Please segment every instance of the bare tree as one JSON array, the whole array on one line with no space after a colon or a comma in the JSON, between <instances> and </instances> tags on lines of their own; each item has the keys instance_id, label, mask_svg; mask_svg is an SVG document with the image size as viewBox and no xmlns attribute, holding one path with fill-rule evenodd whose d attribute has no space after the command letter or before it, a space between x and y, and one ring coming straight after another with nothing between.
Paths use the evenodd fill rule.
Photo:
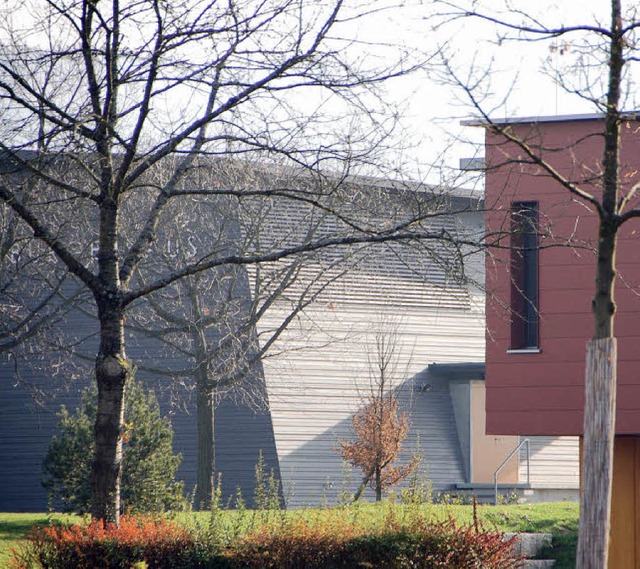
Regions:
<instances>
[{"instance_id":1,"label":"bare tree","mask_svg":"<svg viewBox=\"0 0 640 569\"><path fill-rule=\"evenodd\" d=\"M47 353L48 373L52 375L73 374L74 365L67 366L68 352L61 347L65 344L62 324L70 311L86 298L71 282L68 273L52 253L33 238L6 204L2 204L2 211L0 215L0 297L1 301L0 336L0 356L11 363L19 380L35 395L36 402L40 403L41 394L39 387L27 381L23 372L27 369L38 368Z\"/></svg>"},{"instance_id":2,"label":"bare tree","mask_svg":"<svg viewBox=\"0 0 640 569\"><path fill-rule=\"evenodd\" d=\"M124 315L135 302L186 277L219 267L267 263L326 248L392 240L452 241L454 236L430 229L429 221L438 214L428 197L411 198L412 211L391 206L384 226L369 223L365 214L373 187L345 183L362 166L371 167L384 153L389 136L389 112L375 87L388 79L408 72L423 61L407 61L404 51L387 46L385 58L371 56L366 46L347 40L352 24L377 8L369 3L347 8L341 0L319 3L294 0L160 3L156 1L99 3L88 0L36 1L33 6L14 6L19 17L3 20L0 53L1 147L5 166L0 179L0 199L63 265L79 287L91 295L99 325L99 347L95 359L98 405L91 513L96 518L118 522L122 451L123 394L132 368L125 351ZM265 244L248 241L242 252L233 252L222 240L179 260L163 273L148 270L159 251L167 251L165 228L173 226L176 203L190 204L197 195L225 196L240 207L253 198L302 204L308 212L332 213L336 228L329 234L307 236L304 230ZM268 175L234 180L216 171L215 157L244 156L259 154L270 167ZM306 174L297 176L277 175L284 159ZM93 242L97 256L84 255ZM205 155L211 160L204 164L198 157Z\"/></svg>"},{"instance_id":3,"label":"bare tree","mask_svg":"<svg viewBox=\"0 0 640 569\"><path fill-rule=\"evenodd\" d=\"M127 321L127 329L160 342L165 354L182 364L180 368L162 367L143 361L137 366L158 376L166 376L186 388L181 397L188 397L195 390L198 440L197 474L195 498L196 507L209 507L216 478L214 417L216 404L224 397L231 397L258 410L268 405L262 379L262 359L268 356L275 357L274 344L291 323L303 317L304 310L356 260L353 251L344 251L322 266L314 262L315 255L297 255L289 259L248 269L241 266L226 266L189 276L172 285L150 295L130 311ZM238 211L225 200L201 199L187 210L176 212L174 219L194 216L207 222L199 225L178 222L179 231L170 229L170 250L158 253L153 262L160 274L169 272L176 258L204 250L211 242L225 243L237 253L247 246L246 240L272 239L292 230L288 225L294 212L286 211L286 204L270 205L266 211ZM308 220L303 224L308 235L321 231L326 215L317 220ZM286 310L275 319L271 307L286 304ZM267 216L274 218L269 224L264 220Z\"/></svg>"},{"instance_id":4,"label":"bare tree","mask_svg":"<svg viewBox=\"0 0 640 569\"><path fill-rule=\"evenodd\" d=\"M553 151L534 132L523 138L511 125L493 119L485 106L481 89L487 87L479 79L478 70L460 70L450 59L444 58L445 73L451 82L463 91L479 118L477 122L485 127L496 144L502 145L504 160L499 164L489 164L488 168L500 168L512 163L536 166L540 175L551 178L574 199L584 203L596 213L598 219L596 277L592 307L595 323L593 338L587 347L582 474L581 501L578 567L600 568L608 566L613 455L616 409L616 340L614 335L616 260L616 248L619 231L624 224L640 216L634 197L637 187L626 184L620 157L621 129L636 117L624 112L625 97L632 95L632 69L637 59L637 31L640 26L638 7L632 2L624 9L621 0L611 0L608 23L586 21L575 24L548 20L545 16L516 9L510 3L484 11L478 2L443 2L445 20L476 19L496 28L499 42L519 41L534 42L548 41L554 50L558 45L571 46L575 53L566 69L553 75L560 87L593 105L602 115L602 128L597 137L602 140L601 169L595 170L579 164L564 169L554 166ZM563 151L570 155L574 151L567 146ZM484 69L481 76L487 78L490 72ZM583 16L575 13L576 21Z\"/></svg>"},{"instance_id":5,"label":"bare tree","mask_svg":"<svg viewBox=\"0 0 640 569\"><path fill-rule=\"evenodd\" d=\"M390 322L384 322L374 338L374 352L369 356L370 380L370 393L363 399L362 406L352 415L352 424L356 439L347 441L338 439L341 454L344 460L363 471L363 479L352 500L357 501L368 484L375 490L376 501L381 501L383 491L395 486L412 474L419 465L420 457L414 454L407 463L402 465L395 464L398 459L410 425L409 413L400 411L398 397L403 377L400 369L397 324Z\"/></svg>"}]
</instances>

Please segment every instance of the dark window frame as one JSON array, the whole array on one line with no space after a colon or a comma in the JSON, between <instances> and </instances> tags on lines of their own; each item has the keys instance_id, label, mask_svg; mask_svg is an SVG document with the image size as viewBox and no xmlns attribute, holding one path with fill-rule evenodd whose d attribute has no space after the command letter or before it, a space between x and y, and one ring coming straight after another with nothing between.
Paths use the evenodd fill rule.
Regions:
<instances>
[{"instance_id":1,"label":"dark window frame","mask_svg":"<svg viewBox=\"0 0 640 569\"><path fill-rule=\"evenodd\" d=\"M511 208L511 349L538 349L540 344L539 307L539 211L538 202L513 202Z\"/></svg>"}]
</instances>

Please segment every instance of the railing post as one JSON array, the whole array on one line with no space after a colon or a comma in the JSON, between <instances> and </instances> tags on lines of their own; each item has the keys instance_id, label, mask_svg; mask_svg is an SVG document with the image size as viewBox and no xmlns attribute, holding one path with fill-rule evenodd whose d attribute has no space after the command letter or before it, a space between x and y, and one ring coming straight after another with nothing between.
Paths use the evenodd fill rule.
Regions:
<instances>
[{"instance_id":1,"label":"railing post","mask_svg":"<svg viewBox=\"0 0 640 569\"><path fill-rule=\"evenodd\" d=\"M498 503L498 474L508 462L520 449L524 445L526 445L527 453L527 485L530 485L530 445L529 447L530 440L527 438L520 441L518 445L514 448L497 468L494 473L494 504L497 505ZM519 467L519 461L518 463L518 469Z\"/></svg>"},{"instance_id":2,"label":"railing post","mask_svg":"<svg viewBox=\"0 0 640 569\"><path fill-rule=\"evenodd\" d=\"M527 467L527 485L531 486L530 485L530 441L529 439L525 439L526 443L526 450L527 454L526 455L527 463L526 461Z\"/></svg>"}]
</instances>

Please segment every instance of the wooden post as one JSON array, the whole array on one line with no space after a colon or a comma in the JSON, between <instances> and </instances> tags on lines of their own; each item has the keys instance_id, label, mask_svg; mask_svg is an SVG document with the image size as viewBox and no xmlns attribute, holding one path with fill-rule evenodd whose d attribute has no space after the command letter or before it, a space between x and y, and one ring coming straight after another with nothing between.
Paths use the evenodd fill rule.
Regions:
<instances>
[{"instance_id":1,"label":"wooden post","mask_svg":"<svg viewBox=\"0 0 640 569\"><path fill-rule=\"evenodd\" d=\"M617 348L615 338L604 338L589 341L587 348L585 396L585 415L582 460L579 541L577 565L578 569L603 569L607 568L610 527L610 515L613 468L613 447L615 431L616 379Z\"/></svg>"}]
</instances>

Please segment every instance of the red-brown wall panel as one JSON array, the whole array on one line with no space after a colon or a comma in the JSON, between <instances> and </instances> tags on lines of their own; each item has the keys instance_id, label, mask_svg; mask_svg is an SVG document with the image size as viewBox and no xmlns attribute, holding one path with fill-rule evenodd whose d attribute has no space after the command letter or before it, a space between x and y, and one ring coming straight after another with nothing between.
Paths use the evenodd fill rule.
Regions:
<instances>
[{"instance_id":1,"label":"red-brown wall panel","mask_svg":"<svg viewBox=\"0 0 640 569\"><path fill-rule=\"evenodd\" d=\"M491 389L487 389L487 408L495 411L494 398L498 398L502 401L500 388L514 386L521 387L552 388L575 385L581 389L584 383L584 361L574 361L546 362L533 359L533 354L527 361L525 356L513 355L513 360L492 364Z\"/></svg>"},{"instance_id":2,"label":"red-brown wall panel","mask_svg":"<svg viewBox=\"0 0 640 569\"><path fill-rule=\"evenodd\" d=\"M540 211L541 247L539 258L540 353L508 353L511 339L511 316L508 308L511 293L510 252L505 249L497 250L487 256L487 432L493 434L525 434L556 435L581 434L585 349L594 329L591 301L594 292L595 260L594 248L597 241L597 220L592 207L579 202L537 166L509 163L510 158L524 157L521 151L488 132L486 154L488 169L486 181L487 229L499 236L502 245L508 245L509 213L513 201L538 201ZM640 431L640 222L635 220L621 231L618 246L619 277L616 284L617 303L616 332L618 339L618 410L617 433L637 435ZM599 121L559 121L537 124L512 124L513 132L533 145L544 146L543 155L559 173L579 183L582 189L598 194L597 175L600 169L602 142ZM622 131L622 162L628 166L621 177L627 188L640 181L640 125L632 123Z\"/></svg>"},{"instance_id":3,"label":"red-brown wall panel","mask_svg":"<svg viewBox=\"0 0 640 569\"><path fill-rule=\"evenodd\" d=\"M573 386L557 385L544 390L536 386L529 385L524 387L503 386L500 390L499 401L492 401L492 405L509 402L509 412L522 412L530 410L541 410L558 411L560 410L571 411L579 410L583 405L582 397L575 395L583 390ZM554 397L548 397L552 393Z\"/></svg>"},{"instance_id":4,"label":"red-brown wall panel","mask_svg":"<svg viewBox=\"0 0 640 569\"><path fill-rule=\"evenodd\" d=\"M508 429L523 435L554 435L558 436L576 434L582 431L582 413L570 413L563 411L536 410L535 414L529 411L519 412L495 412L487 413L487 433L494 434Z\"/></svg>"}]
</instances>

